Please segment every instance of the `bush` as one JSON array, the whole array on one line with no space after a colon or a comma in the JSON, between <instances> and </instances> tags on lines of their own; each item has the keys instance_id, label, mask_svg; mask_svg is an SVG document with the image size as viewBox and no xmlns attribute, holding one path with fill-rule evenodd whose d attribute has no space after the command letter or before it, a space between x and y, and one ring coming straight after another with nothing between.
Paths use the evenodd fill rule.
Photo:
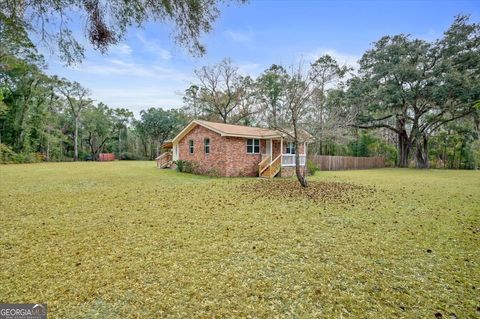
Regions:
<instances>
[{"instance_id":1,"label":"bush","mask_svg":"<svg viewBox=\"0 0 480 319\"><path fill-rule=\"evenodd\" d=\"M176 170L180 172L184 172L185 160L178 160L176 161L173 162L176 164Z\"/></svg>"},{"instance_id":2,"label":"bush","mask_svg":"<svg viewBox=\"0 0 480 319\"><path fill-rule=\"evenodd\" d=\"M309 174L310 175L314 175L316 171L319 171L319 167L313 161L309 160L307 160L307 170Z\"/></svg>"},{"instance_id":3,"label":"bush","mask_svg":"<svg viewBox=\"0 0 480 319\"><path fill-rule=\"evenodd\" d=\"M29 163L35 163L40 162L45 160L44 154L36 153L17 153L13 151L10 147L4 144L0 144L0 163L3 164L16 163L14 164Z\"/></svg>"},{"instance_id":4,"label":"bush","mask_svg":"<svg viewBox=\"0 0 480 319\"><path fill-rule=\"evenodd\" d=\"M0 144L0 163L5 164L10 163L14 163L16 158L18 154L15 153L11 148L4 144Z\"/></svg>"},{"instance_id":5,"label":"bush","mask_svg":"<svg viewBox=\"0 0 480 319\"><path fill-rule=\"evenodd\" d=\"M197 172L196 167L194 163L189 161L186 161L185 165L184 166L184 172L189 173L195 173Z\"/></svg>"},{"instance_id":6,"label":"bush","mask_svg":"<svg viewBox=\"0 0 480 319\"><path fill-rule=\"evenodd\" d=\"M13 159L13 163L21 164L22 163L37 163L43 161L44 159L43 155L39 153L19 153L15 155Z\"/></svg>"},{"instance_id":7,"label":"bush","mask_svg":"<svg viewBox=\"0 0 480 319\"><path fill-rule=\"evenodd\" d=\"M178 160L174 162L177 166L177 170L180 172L191 173L196 173L196 165L192 162L185 160Z\"/></svg>"},{"instance_id":8,"label":"bush","mask_svg":"<svg viewBox=\"0 0 480 319\"><path fill-rule=\"evenodd\" d=\"M185 160L179 160L175 161L177 171L187 173L191 173L195 174L206 175L212 177L220 177L221 175L220 171L218 169L214 168L206 169L202 169L194 162L189 161Z\"/></svg>"},{"instance_id":9,"label":"bush","mask_svg":"<svg viewBox=\"0 0 480 319\"><path fill-rule=\"evenodd\" d=\"M208 176L213 177L220 177L221 175L220 171L218 169L214 168L210 169L204 173Z\"/></svg>"},{"instance_id":10,"label":"bush","mask_svg":"<svg viewBox=\"0 0 480 319\"><path fill-rule=\"evenodd\" d=\"M121 152L119 158L121 160L142 160L145 159L136 154L128 152Z\"/></svg>"}]
</instances>

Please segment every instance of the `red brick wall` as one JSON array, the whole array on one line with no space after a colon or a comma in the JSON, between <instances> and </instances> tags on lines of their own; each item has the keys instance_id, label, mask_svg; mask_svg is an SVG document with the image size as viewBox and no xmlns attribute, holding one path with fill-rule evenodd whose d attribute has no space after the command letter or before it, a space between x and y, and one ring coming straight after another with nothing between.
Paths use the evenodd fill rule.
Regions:
<instances>
[{"instance_id":1,"label":"red brick wall","mask_svg":"<svg viewBox=\"0 0 480 319\"><path fill-rule=\"evenodd\" d=\"M205 128L203 126L197 125L186 135L178 142L178 159L194 162L199 170L206 173L209 172L213 173L214 171L223 177L226 173L225 168L225 160L224 153L225 145L224 138L219 135L219 134ZM210 153L205 155L204 146L204 138L210 138ZM189 141L194 140L194 154L189 154Z\"/></svg>"},{"instance_id":2,"label":"red brick wall","mask_svg":"<svg viewBox=\"0 0 480 319\"><path fill-rule=\"evenodd\" d=\"M247 139L236 137L223 137L218 134L199 125L198 125L178 142L178 159L194 162L200 173L214 173L223 176L258 176L258 165L262 159L262 154L266 152L266 140L260 140L260 154L248 154L246 148ZM272 149L274 158L280 154L280 141L273 141L273 147ZM204 146L204 138L210 138L210 153L205 155ZM282 176L287 176L293 174L295 169L282 167ZM194 154L189 154L189 140L194 140ZM299 153L303 155L303 142L299 146ZM286 153L286 141L282 144L284 148L283 152Z\"/></svg>"},{"instance_id":3,"label":"red brick wall","mask_svg":"<svg viewBox=\"0 0 480 319\"><path fill-rule=\"evenodd\" d=\"M257 176L258 172L258 165L261 160L261 154L247 154L246 145L248 139L233 137L223 137L218 134L199 125L198 125L186 135L178 142L178 159L190 161L195 163L200 172L208 173L209 172L215 172L222 176ZM210 153L205 155L204 148L204 138L210 138ZM266 144L265 140L260 140L260 153L266 152ZM189 140L194 140L194 154L189 154Z\"/></svg>"},{"instance_id":4,"label":"red brick wall","mask_svg":"<svg viewBox=\"0 0 480 319\"><path fill-rule=\"evenodd\" d=\"M281 144L280 140L273 140L272 143L272 160L276 158L281 153L280 150Z\"/></svg>"},{"instance_id":5,"label":"red brick wall","mask_svg":"<svg viewBox=\"0 0 480 319\"><path fill-rule=\"evenodd\" d=\"M226 176L258 176L258 164L262 161L262 156L261 154L266 152L266 144L265 140L260 140L260 154L247 154L247 139L235 137L225 137L225 144Z\"/></svg>"}]
</instances>

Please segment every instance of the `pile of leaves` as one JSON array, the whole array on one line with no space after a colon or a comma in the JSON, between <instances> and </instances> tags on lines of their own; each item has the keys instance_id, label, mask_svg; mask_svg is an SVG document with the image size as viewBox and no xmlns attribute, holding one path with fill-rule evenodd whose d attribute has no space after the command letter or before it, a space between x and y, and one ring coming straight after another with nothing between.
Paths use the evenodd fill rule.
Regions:
<instances>
[{"instance_id":1,"label":"pile of leaves","mask_svg":"<svg viewBox=\"0 0 480 319\"><path fill-rule=\"evenodd\" d=\"M280 199L287 199L300 200L304 199L311 200L317 203L348 203L355 199L366 198L370 196L376 191L374 187L363 186L349 183L337 182L324 182L310 181L307 188L301 187L297 180L283 179L277 179L273 180L259 180L255 182L249 181L241 185L241 191L255 198Z\"/></svg>"}]
</instances>

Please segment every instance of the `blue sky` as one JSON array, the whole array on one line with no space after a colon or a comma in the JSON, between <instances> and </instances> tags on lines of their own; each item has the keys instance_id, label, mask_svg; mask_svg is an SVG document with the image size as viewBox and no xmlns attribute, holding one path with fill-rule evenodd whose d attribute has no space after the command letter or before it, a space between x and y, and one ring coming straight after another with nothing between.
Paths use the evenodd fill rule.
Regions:
<instances>
[{"instance_id":1,"label":"blue sky","mask_svg":"<svg viewBox=\"0 0 480 319\"><path fill-rule=\"evenodd\" d=\"M433 40L441 36L458 14L470 14L473 21L480 22L480 1L278 1L252 0L247 5L233 4L223 7L221 16L215 24L214 31L201 37L207 48L207 54L200 58L194 58L183 49L175 45L170 35L170 26L150 23L140 29L132 28L128 33L125 40L105 54L98 53L87 46L87 56L84 62L74 67L66 67L53 55L45 54L49 65L48 73L60 75L79 82L92 91L92 98L98 102L102 101L112 107L127 107L137 114L142 109L153 107L173 108L182 106L182 92L195 81L194 68L216 63L229 56L244 74L257 75L273 63L289 65L301 59L309 60L328 52L343 63L353 64L371 44L382 36L404 33L427 40ZM81 35L81 28L75 31Z\"/></svg>"}]
</instances>

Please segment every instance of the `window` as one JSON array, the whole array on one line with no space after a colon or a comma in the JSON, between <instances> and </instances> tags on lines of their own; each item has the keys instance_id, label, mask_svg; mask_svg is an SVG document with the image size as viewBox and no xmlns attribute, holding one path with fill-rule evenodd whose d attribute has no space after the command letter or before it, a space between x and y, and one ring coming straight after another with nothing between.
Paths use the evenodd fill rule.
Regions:
<instances>
[{"instance_id":1,"label":"window","mask_svg":"<svg viewBox=\"0 0 480 319\"><path fill-rule=\"evenodd\" d=\"M295 146L293 142L288 142L286 146L286 154L294 154L296 153Z\"/></svg>"},{"instance_id":2,"label":"window","mask_svg":"<svg viewBox=\"0 0 480 319\"><path fill-rule=\"evenodd\" d=\"M260 152L260 143L259 139L247 139L247 153L252 154L259 154Z\"/></svg>"},{"instance_id":3,"label":"window","mask_svg":"<svg viewBox=\"0 0 480 319\"><path fill-rule=\"evenodd\" d=\"M194 142L193 140L189 140L189 153L192 154L194 153Z\"/></svg>"},{"instance_id":4,"label":"window","mask_svg":"<svg viewBox=\"0 0 480 319\"><path fill-rule=\"evenodd\" d=\"M204 148L205 154L209 154L210 152L210 140L209 138L205 138L204 141Z\"/></svg>"}]
</instances>

